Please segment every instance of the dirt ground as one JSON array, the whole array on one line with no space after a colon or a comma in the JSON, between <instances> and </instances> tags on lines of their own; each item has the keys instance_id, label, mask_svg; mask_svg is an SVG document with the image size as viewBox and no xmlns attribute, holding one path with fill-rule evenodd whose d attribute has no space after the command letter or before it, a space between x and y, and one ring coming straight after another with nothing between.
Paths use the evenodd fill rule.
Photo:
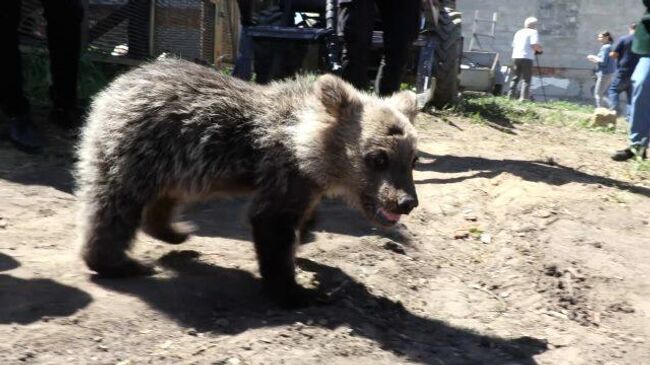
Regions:
<instances>
[{"instance_id":1,"label":"dirt ground","mask_svg":"<svg viewBox=\"0 0 650 365\"><path fill-rule=\"evenodd\" d=\"M14 364L331 364L650 364L650 187L644 176L631 174L631 163L613 163L607 153L625 144L624 136L556 126L510 123L506 129L471 123L458 117L449 121L423 114L419 119L421 161L415 174L421 205L394 231L379 231L336 201L324 201L319 211L320 219L310 243L300 247L300 282L327 292L332 303L297 311L275 309L262 295L249 230L244 220L245 200L207 203L191 209L181 218L197 224L196 236L181 246L166 245L142 234L136 241L134 256L157 261L162 271L153 277L113 280L95 278L78 259L75 244L75 203L69 169L72 162L71 143L54 130L47 129L49 147L45 156L31 156L15 151L4 138L0 142L0 364Z\"/></svg>"}]
</instances>

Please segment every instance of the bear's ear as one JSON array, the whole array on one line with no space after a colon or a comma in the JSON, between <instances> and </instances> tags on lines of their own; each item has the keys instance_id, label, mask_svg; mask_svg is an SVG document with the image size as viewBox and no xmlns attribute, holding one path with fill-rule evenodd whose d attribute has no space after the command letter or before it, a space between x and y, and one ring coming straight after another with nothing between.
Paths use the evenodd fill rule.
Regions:
<instances>
[{"instance_id":1,"label":"bear's ear","mask_svg":"<svg viewBox=\"0 0 650 365\"><path fill-rule=\"evenodd\" d=\"M347 83L337 76L328 74L317 77L314 87L315 95L321 102L329 114L337 118L361 105L361 101L357 90L351 85Z\"/></svg>"},{"instance_id":2,"label":"bear's ear","mask_svg":"<svg viewBox=\"0 0 650 365\"><path fill-rule=\"evenodd\" d=\"M413 91L406 90L395 94L388 99L389 103L398 110L404 114L408 118L411 123L413 123L418 113L418 109L416 95Z\"/></svg>"}]
</instances>

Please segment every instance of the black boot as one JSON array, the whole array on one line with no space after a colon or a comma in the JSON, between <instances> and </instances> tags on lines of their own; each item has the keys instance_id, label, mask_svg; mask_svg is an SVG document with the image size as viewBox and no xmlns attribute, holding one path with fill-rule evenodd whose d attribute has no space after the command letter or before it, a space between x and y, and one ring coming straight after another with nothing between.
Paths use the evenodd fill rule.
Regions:
<instances>
[{"instance_id":1,"label":"black boot","mask_svg":"<svg viewBox=\"0 0 650 365\"><path fill-rule=\"evenodd\" d=\"M65 131L65 136L69 138L73 138L77 136L79 128L81 124L81 113L78 108L74 107L69 107L65 108L61 107L55 107L50 111L49 118L49 122L59 127Z\"/></svg>"},{"instance_id":2,"label":"black boot","mask_svg":"<svg viewBox=\"0 0 650 365\"><path fill-rule=\"evenodd\" d=\"M623 150L616 151L611 157L614 161L626 161L635 157L638 156L645 160L646 158L646 149L641 147L630 147Z\"/></svg>"},{"instance_id":3,"label":"black boot","mask_svg":"<svg viewBox=\"0 0 650 365\"><path fill-rule=\"evenodd\" d=\"M42 152L43 148L43 143L37 128L33 123L29 114L25 114L18 116L8 118L9 132L9 138L16 148L26 153L37 154Z\"/></svg>"}]
</instances>

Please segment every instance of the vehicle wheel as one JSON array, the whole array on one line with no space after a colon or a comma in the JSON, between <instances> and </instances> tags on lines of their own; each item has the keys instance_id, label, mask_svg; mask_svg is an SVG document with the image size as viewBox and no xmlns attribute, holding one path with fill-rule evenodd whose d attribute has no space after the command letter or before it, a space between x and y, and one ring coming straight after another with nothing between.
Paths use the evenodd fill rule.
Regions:
<instances>
[{"instance_id":1,"label":"vehicle wheel","mask_svg":"<svg viewBox=\"0 0 650 365\"><path fill-rule=\"evenodd\" d=\"M440 13L437 30L435 35L436 45L435 53L436 61L436 66L433 72L436 79L436 87L432 104L437 108L442 108L454 103L458 100L459 90L459 84L460 60L462 53L462 26L461 13L448 8L443 8Z\"/></svg>"}]
</instances>

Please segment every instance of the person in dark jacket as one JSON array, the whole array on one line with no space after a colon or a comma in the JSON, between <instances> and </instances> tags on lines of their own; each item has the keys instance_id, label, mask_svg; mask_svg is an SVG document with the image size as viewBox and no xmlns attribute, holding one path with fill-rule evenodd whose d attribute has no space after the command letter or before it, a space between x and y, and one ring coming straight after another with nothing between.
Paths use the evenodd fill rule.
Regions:
<instances>
[{"instance_id":1,"label":"person in dark jacket","mask_svg":"<svg viewBox=\"0 0 650 365\"><path fill-rule=\"evenodd\" d=\"M344 38L344 48L342 54L342 77L359 89L368 89L369 85L368 69L373 30L375 25L377 10L383 27L384 53L375 82L375 91L380 95L389 95L400 89L403 71L407 61L408 49L417 35L418 25L420 14L420 0L406 0L402 1L384 0L339 0L339 11L338 34Z\"/></svg>"},{"instance_id":2,"label":"person in dark jacket","mask_svg":"<svg viewBox=\"0 0 650 365\"><path fill-rule=\"evenodd\" d=\"M53 105L49 120L66 128L74 127L78 120L77 105L77 81L81 42L81 27L84 11L81 0L41 0L47 22L47 35L52 83L50 89L50 95ZM0 60L0 107L8 119L10 139L17 148L29 153L37 153L42 151L43 142L30 116L30 104L23 91L23 82L18 29L21 17L21 0L1 0L0 5L0 45L3 50Z\"/></svg>"},{"instance_id":3,"label":"person in dark jacket","mask_svg":"<svg viewBox=\"0 0 650 365\"><path fill-rule=\"evenodd\" d=\"M640 56L632 52L632 46L636 24L634 23L629 26L629 34L622 37L617 41L610 53L610 57L616 60L616 71L608 91L610 104L610 108L621 115L620 108L620 94L625 93L626 95L627 105L624 114L627 120L629 117L629 111L632 94L632 87L631 78Z\"/></svg>"}]
</instances>

